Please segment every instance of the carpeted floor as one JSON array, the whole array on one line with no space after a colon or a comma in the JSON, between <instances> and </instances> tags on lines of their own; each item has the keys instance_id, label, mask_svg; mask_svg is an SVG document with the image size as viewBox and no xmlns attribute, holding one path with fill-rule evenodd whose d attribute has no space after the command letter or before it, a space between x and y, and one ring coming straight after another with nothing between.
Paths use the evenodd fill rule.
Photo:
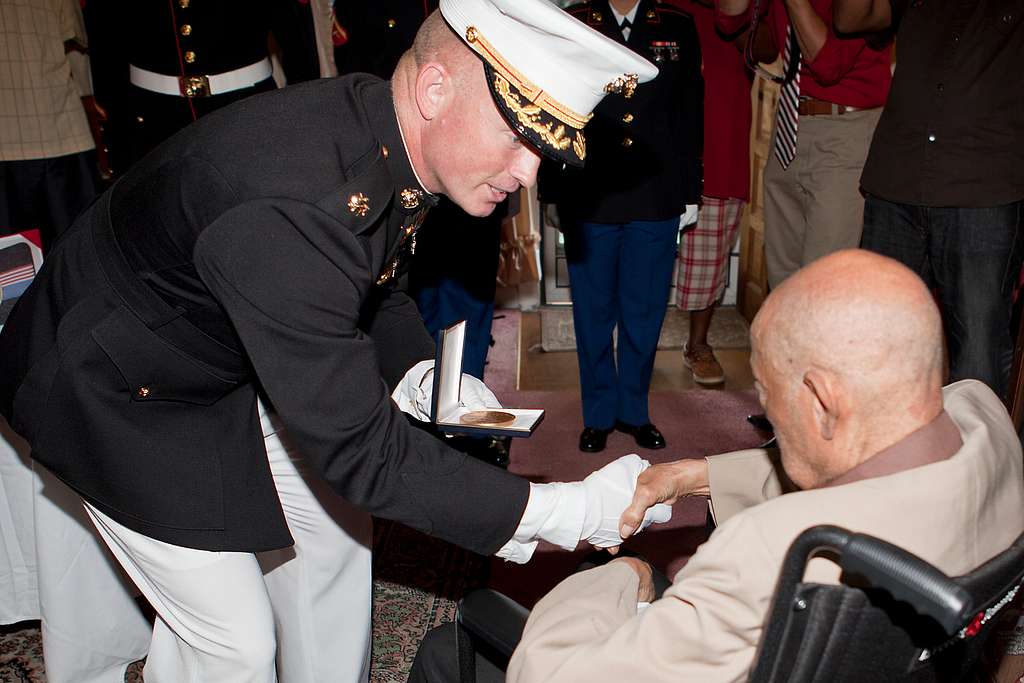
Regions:
<instances>
[{"instance_id":1,"label":"carpeted floor","mask_svg":"<svg viewBox=\"0 0 1024 683\"><path fill-rule=\"evenodd\" d=\"M45 680L42 668L42 651L40 633L36 622L27 622L22 624L0 627L0 683L34 683Z\"/></svg>"},{"instance_id":2,"label":"carpeted floor","mask_svg":"<svg viewBox=\"0 0 1024 683\"><path fill-rule=\"evenodd\" d=\"M406 681L410 666L420 642L428 629L454 619L456 601L469 590L482 585L487 561L482 557L440 540L432 538L396 523L375 519L374 534L374 576L373 643L371 683L393 683Z\"/></svg>"},{"instance_id":3,"label":"carpeted floor","mask_svg":"<svg viewBox=\"0 0 1024 683\"><path fill-rule=\"evenodd\" d=\"M576 343L572 307L559 305L541 307L539 311L541 324L541 346L544 351L554 351L575 350ZM749 324L735 307L721 307L713 318L708 334L708 342L717 349L749 348ZM667 310L659 338L658 349L682 349L689 336L689 313L672 307Z\"/></svg>"}]
</instances>

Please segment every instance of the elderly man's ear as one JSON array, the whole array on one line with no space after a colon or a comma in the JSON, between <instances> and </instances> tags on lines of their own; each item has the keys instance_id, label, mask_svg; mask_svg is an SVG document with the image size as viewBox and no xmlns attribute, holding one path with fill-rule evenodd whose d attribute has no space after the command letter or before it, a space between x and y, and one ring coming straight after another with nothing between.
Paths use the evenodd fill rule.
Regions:
<instances>
[{"instance_id":1,"label":"elderly man's ear","mask_svg":"<svg viewBox=\"0 0 1024 683\"><path fill-rule=\"evenodd\" d=\"M450 72L444 65L437 63L429 63L420 69L417 76L415 93L417 107L422 118L429 121L437 117L443 110L446 99L454 94Z\"/></svg>"},{"instance_id":2,"label":"elderly man's ear","mask_svg":"<svg viewBox=\"0 0 1024 683\"><path fill-rule=\"evenodd\" d=\"M833 440L835 432L840 413L840 397L834 376L817 369L812 369L805 373L803 383L809 393L813 414L819 434L825 440Z\"/></svg>"}]
</instances>

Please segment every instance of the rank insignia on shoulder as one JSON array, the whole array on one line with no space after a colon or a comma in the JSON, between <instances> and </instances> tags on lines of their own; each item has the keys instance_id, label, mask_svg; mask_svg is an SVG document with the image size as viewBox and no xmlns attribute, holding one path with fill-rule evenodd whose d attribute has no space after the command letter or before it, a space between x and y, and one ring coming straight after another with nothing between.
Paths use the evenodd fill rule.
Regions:
<instances>
[{"instance_id":1,"label":"rank insignia on shoulder","mask_svg":"<svg viewBox=\"0 0 1024 683\"><path fill-rule=\"evenodd\" d=\"M645 18L649 20L652 20L657 19L657 15L655 11L653 9L649 9L646 13Z\"/></svg>"},{"instance_id":2,"label":"rank insignia on shoulder","mask_svg":"<svg viewBox=\"0 0 1024 683\"><path fill-rule=\"evenodd\" d=\"M591 21L595 23L601 23L603 20L603 16L601 12L593 11L590 16Z\"/></svg>"},{"instance_id":3,"label":"rank insignia on shoulder","mask_svg":"<svg viewBox=\"0 0 1024 683\"><path fill-rule=\"evenodd\" d=\"M350 196L347 205L350 212L360 217L364 217L368 213L370 206L368 197L360 192Z\"/></svg>"}]
</instances>

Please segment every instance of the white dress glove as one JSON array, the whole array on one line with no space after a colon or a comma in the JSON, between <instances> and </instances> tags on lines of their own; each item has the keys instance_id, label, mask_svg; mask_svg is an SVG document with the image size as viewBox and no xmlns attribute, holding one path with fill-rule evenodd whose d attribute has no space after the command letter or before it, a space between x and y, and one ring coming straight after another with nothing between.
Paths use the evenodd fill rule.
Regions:
<instances>
[{"instance_id":1,"label":"white dress glove","mask_svg":"<svg viewBox=\"0 0 1024 683\"><path fill-rule=\"evenodd\" d=\"M477 377L463 373L460 388L460 402L464 407L473 410L502 408L501 404L491 390ZM428 406L430 397L428 391Z\"/></svg>"},{"instance_id":2,"label":"white dress glove","mask_svg":"<svg viewBox=\"0 0 1024 683\"><path fill-rule=\"evenodd\" d=\"M617 459L585 478L582 483L586 494L586 512L582 537L596 547L605 548L620 545L624 540L619 534L621 515L632 501L638 476L651 465L634 453ZM662 503L648 509L635 535L653 523L664 523L671 519L672 507Z\"/></svg>"},{"instance_id":3,"label":"white dress glove","mask_svg":"<svg viewBox=\"0 0 1024 683\"><path fill-rule=\"evenodd\" d=\"M531 558L539 538L567 550L573 550L582 539L598 547L609 547L621 544L623 540L619 535L621 514L632 501L637 478L650 464L632 453L622 457L591 474L582 482L531 484L530 497L520 525L510 541L497 552L497 556L518 563L525 563ZM671 506L659 503L647 511L637 533L653 523L667 522L671 517Z\"/></svg>"},{"instance_id":4,"label":"white dress glove","mask_svg":"<svg viewBox=\"0 0 1024 683\"><path fill-rule=\"evenodd\" d=\"M426 422L430 421L434 360L425 360L419 362L408 371L392 393L391 397L401 410L419 420ZM473 376L463 373L460 390L460 401L467 408L476 410L501 407L500 402L481 380Z\"/></svg>"}]
</instances>

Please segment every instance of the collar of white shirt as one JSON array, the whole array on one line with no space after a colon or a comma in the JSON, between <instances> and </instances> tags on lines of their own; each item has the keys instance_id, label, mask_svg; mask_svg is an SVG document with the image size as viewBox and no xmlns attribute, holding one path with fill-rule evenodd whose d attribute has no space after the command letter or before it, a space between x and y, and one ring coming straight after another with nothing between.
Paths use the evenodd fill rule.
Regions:
<instances>
[{"instance_id":1,"label":"collar of white shirt","mask_svg":"<svg viewBox=\"0 0 1024 683\"><path fill-rule=\"evenodd\" d=\"M621 25L624 19L628 19L631 25L635 23L635 19L640 2L638 1L628 13L624 15L619 13L611 4L610 6L614 17L615 17L617 24Z\"/></svg>"}]
</instances>

